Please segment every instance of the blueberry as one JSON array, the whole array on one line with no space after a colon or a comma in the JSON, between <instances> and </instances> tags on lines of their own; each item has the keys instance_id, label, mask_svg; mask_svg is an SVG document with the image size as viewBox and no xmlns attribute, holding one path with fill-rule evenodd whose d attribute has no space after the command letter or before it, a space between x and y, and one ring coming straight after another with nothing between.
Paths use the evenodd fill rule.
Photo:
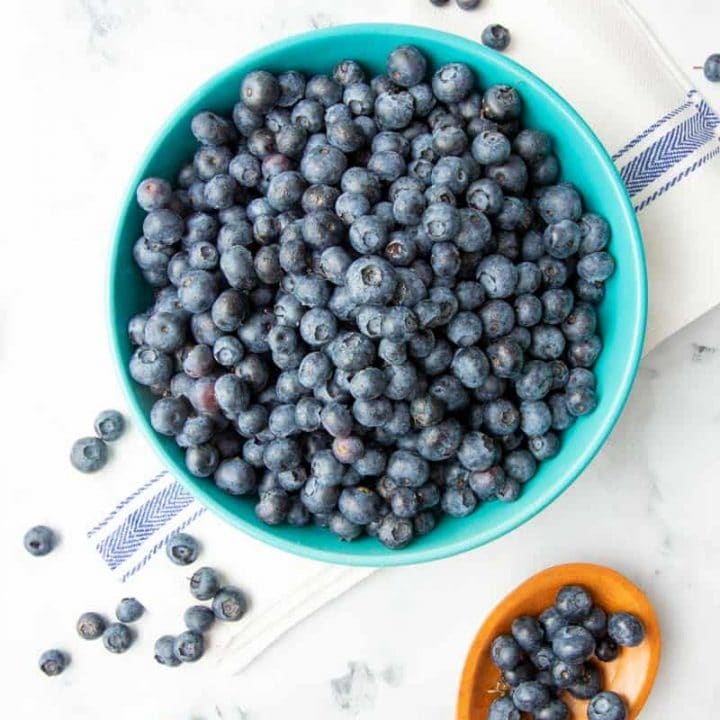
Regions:
<instances>
[{"instance_id":1,"label":"blueberry","mask_svg":"<svg viewBox=\"0 0 720 720\"><path fill-rule=\"evenodd\" d=\"M527 662L524 662L510 670L503 671L502 676L502 680L511 688L517 687L520 683L535 679L537 672L533 665Z\"/></svg>"},{"instance_id":2,"label":"blueberry","mask_svg":"<svg viewBox=\"0 0 720 720\"><path fill-rule=\"evenodd\" d=\"M45 675L50 677L59 675L63 672L69 663L69 659L67 655L61 651L56 649L52 649L44 652L40 655L38 663L40 669Z\"/></svg>"},{"instance_id":3,"label":"blueberry","mask_svg":"<svg viewBox=\"0 0 720 720\"><path fill-rule=\"evenodd\" d=\"M583 214L578 222L580 230L581 238L579 250L581 255L584 255L604 250L609 241L610 235L610 228L606 220L596 214L590 213Z\"/></svg>"},{"instance_id":4,"label":"blueberry","mask_svg":"<svg viewBox=\"0 0 720 720\"><path fill-rule=\"evenodd\" d=\"M197 141L203 145L222 145L236 138L235 130L230 122L214 113L205 111L197 114L192 118L191 125L191 130Z\"/></svg>"},{"instance_id":5,"label":"blueberry","mask_svg":"<svg viewBox=\"0 0 720 720\"><path fill-rule=\"evenodd\" d=\"M593 636L586 630L580 626L570 625L559 629L553 636L552 641L553 652L559 659L571 664L575 664L580 663L590 658L594 652L595 646L595 642Z\"/></svg>"},{"instance_id":6,"label":"blueberry","mask_svg":"<svg viewBox=\"0 0 720 720\"><path fill-rule=\"evenodd\" d=\"M186 626L191 632L200 635L208 631L215 621L215 616L212 610L206 606L198 605L187 607L183 615L183 619Z\"/></svg>"},{"instance_id":7,"label":"blueberry","mask_svg":"<svg viewBox=\"0 0 720 720\"><path fill-rule=\"evenodd\" d=\"M503 468L507 476L521 483L525 483L533 477L537 469L537 463L532 455L529 451L522 449L518 449L509 452L505 455Z\"/></svg>"},{"instance_id":8,"label":"blueberry","mask_svg":"<svg viewBox=\"0 0 720 720\"><path fill-rule=\"evenodd\" d=\"M24 547L32 556L42 556L46 555L52 551L56 543L56 539L55 535L51 529L45 526L34 526L25 533L23 540Z\"/></svg>"},{"instance_id":9,"label":"blueberry","mask_svg":"<svg viewBox=\"0 0 720 720\"><path fill-rule=\"evenodd\" d=\"M512 700L509 696L504 696L493 700L488 710L487 720L521 720L520 712L515 706Z\"/></svg>"},{"instance_id":10,"label":"blueberry","mask_svg":"<svg viewBox=\"0 0 720 720\"><path fill-rule=\"evenodd\" d=\"M467 469L483 471L488 469L497 461L498 451L495 442L488 436L483 433L476 431L466 433L458 451L458 459Z\"/></svg>"},{"instance_id":11,"label":"blueberry","mask_svg":"<svg viewBox=\"0 0 720 720\"><path fill-rule=\"evenodd\" d=\"M248 73L243 79L240 91L241 98L247 107L256 112L261 113L266 113L275 105L280 97L281 89L278 80L275 76L268 72L261 70Z\"/></svg>"},{"instance_id":12,"label":"blueberry","mask_svg":"<svg viewBox=\"0 0 720 720\"><path fill-rule=\"evenodd\" d=\"M641 621L636 616L626 612L613 613L609 616L607 629L609 637L618 645L622 647L634 647L642 643L645 636L645 629Z\"/></svg>"},{"instance_id":13,"label":"blueberry","mask_svg":"<svg viewBox=\"0 0 720 720\"><path fill-rule=\"evenodd\" d=\"M76 440L71 449L70 460L73 466L82 473L90 473L98 471L106 464L108 452L106 444L102 439L95 437L87 437ZM154 350L147 349L147 353L154 353Z\"/></svg>"},{"instance_id":14,"label":"blueberry","mask_svg":"<svg viewBox=\"0 0 720 720\"><path fill-rule=\"evenodd\" d=\"M716 82L720 81L720 53L713 53L705 61L703 68L704 75L706 79L712 82Z\"/></svg>"},{"instance_id":15,"label":"blueberry","mask_svg":"<svg viewBox=\"0 0 720 720\"><path fill-rule=\"evenodd\" d=\"M607 627L607 617L605 612L600 606L594 605L587 617L582 620L582 626L597 639L604 637L606 635Z\"/></svg>"},{"instance_id":16,"label":"blueberry","mask_svg":"<svg viewBox=\"0 0 720 720\"><path fill-rule=\"evenodd\" d=\"M534 713L534 720L570 720L570 712L567 705L561 699L552 699L547 705L541 708Z\"/></svg>"},{"instance_id":17,"label":"blueberry","mask_svg":"<svg viewBox=\"0 0 720 720\"><path fill-rule=\"evenodd\" d=\"M441 502L441 507L444 512L452 517L464 517L473 512L477 505L477 499L472 490L468 487L457 488L449 487L442 493Z\"/></svg>"},{"instance_id":18,"label":"blueberry","mask_svg":"<svg viewBox=\"0 0 720 720\"><path fill-rule=\"evenodd\" d=\"M538 324L531 329L532 339L530 349L530 353L535 357L542 360L553 360L559 358L562 354L565 348L565 339L561 331L556 327L542 324Z\"/></svg>"},{"instance_id":19,"label":"blueberry","mask_svg":"<svg viewBox=\"0 0 720 720\"><path fill-rule=\"evenodd\" d=\"M539 671L550 670L556 659L551 648L547 645L542 645L537 651L531 652L529 656L532 663ZM546 610L538 619L544 630L546 639L548 638L547 629L547 625L543 623L543 617L547 612ZM557 612L553 607L548 609L556 614Z\"/></svg>"},{"instance_id":20,"label":"blueberry","mask_svg":"<svg viewBox=\"0 0 720 720\"><path fill-rule=\"evenodd\" d=\"M225 586L220 589L212 600L212 609L217 619L224 621L237 621L245 614L248 605L244 594L238 588L231 586Z\"/></svg>"},{"instance_id":21,"label":"blueberry","mask_svg":"<svg viewBox=\"0 0 720 720\"><path fill-rule=\"evenodd\" d=\"M106 621L102 616L94 612L86 612L80 615L76 624L76 629L78 634L82 639L89 640L97 639L102 636L106 628Z\"/></svg>"},{"instance_id":22,"label":"blueberry","mask_svg":"<svg viewBox=\"0 0 720 720\"><path fill-rule=\"evenodd\" d=\"M493 24L488 26L482 31L481 40L483 44L495 50L502 51L506 49L510 41L510 32L504 26L497 24Z\"/></svg>"},{"instance_id":23,"label":"blueberry","mask_svg":"<svg viewBox=\"0 0 720 720\"><path fill-rule=\"evenodd\" d=\"M184 424L188 417L189 411L189 407L185 400L181 398L168 397L157 400L151 409L150 418L151 425L155 431L165 435L176 435L182 431Z\"/></svg>"},{"instance_id":24,"label":"blueberry","mask_svg":"<svg viewBox=\"0 0 720 720\"><path fill-rule=\"evenodd\" d=\"M363 530L362 526L354 524L339 512L335 512L329 517L328 528L343 541L348 542L356 539L362 534Z\"/></svg>"},{"instance_id":25,"label":"blueberry","mask_svg":"<svg viewBox=\"0 0 720 720\"><path fill-rule=\"evenodd\" d=\"M545 248L549 255L561 259L565 259L576 253L580 247L581 237L581 232L578 224L569 219L565 219L549 225L548 225L543 234L543 239Z\"/></svg>"},{"instance_id":26,"label":"blueberry","mask_svg":"<svg viewBox=\"0 0 720 720\"><path fill-rule=\"evenodd\" d=\"M480 3L480 0L456 0L456 3L460 9L467 11L472 10L478 7Z\"/></svg>"},{"instance_id":27,"label":"blueberry","mask_svg":"<svg viewBox=\"0 0 720 720\"><path fill-rule=\"evenodd\" d=\"M160 209L166 207L170 201L172 194L172 187L167 181L161 178L151 177L143 180L138 186L136 193L136 199L141 208L147 212Z\"/></svg>"},{"instance_id":28,"label":"blueberry","mask_svg":"<svg viewBox=\"0 0 720 720\"><path fill-rule=\"evenodd\" d=\"M183 662L195 662L204 654L204 642L202 634L194 630L188 630L181 633L174 639L173 652L176 658Z\"/></svg>"},{"instance_id":29,"label":"blueberry","mask_svg":"<svg viewBox=\"0 0 720 720\"><path fill-rule=\"evenodd\" d=\"M569 414L574 417L578 417L589 413L593 411L597 405L598 401L595 391L588 387L579 387L579 388L568 390L565 397L566 405Z\"/></svg>"},{"instance_id":30,"label":"blueberry","mask_svg":"<svg viewBox=\"0 0 720 720\"><path fill-rule=\"evenodd\" d=\"M598 659L603 662L612 662L619 656L619 647L613 640L607 637L603 637L597 640L595 654Z\"/></svg>"},{"instance_id":31,"label":"blueberry","mask_svg":"<svg viewBox=\"0 0 720 720\"><path fill-rule=\"evenodd\" d=\"M511 628L512 635L522 650L531 653L539 650L543 643L544 634L542 628L536 619L528 615L522 615L513 620Z\"/></svg>"},{"instance_id":32,"label":"blueberry","mask_svg":"<svg viewBox=\"0 0 720 720\"><path fill-rule=\"evenodd\" d=\"M560 446L560 438L554 433L550 431L545 434L529 438L528 443L528 448L536 460L540 461L554 457L559 452Z\"/></svg>"},{"instance_id":33,"label":"blueberry","mask_svg":"<svg viewBox=\"0 0 720 720\"><path fill-rule=\"evenodd\" d=\"M482 260L478 266L477 275L478 280L484 288L488 298L506 298L514 292L518 281L518 270L512 262L502 255L489 255Z\"/></svg>"},{"instance_id":34,"label":"blueberry","mask_svg":"<svg viewBox=\"0 0 720 720\"><path fill-rule=\"evenodd\" d=\"M462 156L468 148L469 141L466 132L461 128L452 125L436 127L432 135L432 147L436 154L442 157L449 156Z\"/></svg>"},{"instance_id":35,"label":"blueberry","mask_svg":"<svg viewBox=\"0 0 720 720\"><path fill-rule=\"evenodd\" d=\"M164 635L156 640L154 646L154 658L159 663L171 667L179 665L181 661L174 655L174 645L175 637L168 635Z\"/></svg>"},{"instance_id":36,"label":"blueberry","mask_svg":"<svg viewBox=\"0 0 720 720\"><path fill-rule=\"evenodd\" d=\"M474 78L471 70L465 63L450 63L443 66L434 73L432 80L432 85L433 91L438 100L447 103L455 103L464 99L470 92L474 84Z\"/></svg>"},{"instance_id":37,"label":"blueberry","mask_svg":"<svg viewBox=\"0 0 720 720\"><path fill-rule=\"evenodd\" d=\"M594 696L589 703L587 711L588 720L626 720L628 713L626 705L620 696L610 691L603 691ZM720 70L717 75L720 77Z\"/></svg>"},{"instance_id":38,"label":"blueberry","mask_svg":"<svg viewBox=\"0 0 720 720\"><path fill-rule=\"evenodd\" d=\"M522 649L513 636L509 634L503 634L494 639L491 646L491 658L494 664L501 670L512 670L521 662L522 656Z\"/></svg>"},{"instance_id":39,"label":"blueberry","mask_svg":"<svg viewBox=\"0 0 720 720\"><path fill-rule=\"evenodd\" d=\"M413 488L407 487L398 487L389 494L390 505L393 513L400 518L413 518L417 513L419 509L419 499L417 494Z\"/></svg>"},{"instance_id":40,"label":"blueberry","mask_svg":"<svg viewBox=\"0 0 720 720\"><path fill-rule=\"evenodd\" d=\"M121 622L108 624L102 635L103 643L106 649L113 653L118 654L126 652L133 642L133 636L129 627L125 624Z\"/></svg>"},{"instance_id":41,"label":"blueberry","mask_svg":"<svg viewBox=\"0 0 720 720\"><path fill-rule=\"evenodd\" d=\"M279 90L279 94L274 104L284 108L293 106L304 96L305 88L305 77L300 73L296 71L287 71L280 74L276 77Z\"/></svg>"},{"instance_id":42,"label":"blueberry","mask_svg":"<svg viewBox=\"0 0 720 720\"><path fill-rule=\"evenodd\" d=\"M468 484L479 500L486 500L495 496L503 486L505 481L505 474L501 467L495 465L485 470L471 472L468 479Z\"/></svg>"},{"instance_id":43,"label":"blueberry","mask_svg":"<svg viewBox=\"0 0 720 720\"><path fill-rule=\"evenodd\" d=\"M391 80L398 85L408 88L416 85L422 82L427 72L427 63L424 56L415 46L409 45L401 45L394 49L388 56L387 65L388 75Z\"/></svg>"},{"instance_id":44,"label":"blueberry","mask_svg":"<svg viewBox=\"0 0 720 720\"><path fill-rule=\"evenodd\" d=\"M388 235L386 226L377 216L371 215L364 215L357 218L351 225L349 231L349 240L351 245L358 253L365 254L380 253L387 243Z\"/></svg>"},{"instance_id":45,"label":"blueberry","mask_svg":"<svg viewBox=\"0 0 720 720\"><path fill-rule=\"evenodd\" d=\"M497 377L515 379L519 378L523 368L524 356L522 347L513 339L508 336L499 339L487 346L486 352L493 372Z\"/></svg>"},{"instance_id":46,"label":"blueberry","mask_svg":"<svg viewBox=\"0 0 720 720\"><path fill-rule=\"evenodd\" d=\"M129 598L123 598L116 607L116 611L115 613L118 620L123 623L129 623L138 620L142 615L144 611L144 606L135 598L131 597Z\"/></svg>"},{"instance_id":47,"label":"blueberry","mask_svg":"<svg viewBox=\"0 0 720 720\"><path fill-rule=\"evenodd\" d=\"M527 166L519 156L511 155L504 163L489 165L487 168L487 177L497 183L504 192L515 194L520 194L524 192L528 181L528 175Z\"/></svg>"},{"instance_id":48,"label":"blueberry","mask_svg":"<svg viewBox=\"0 0 720 720\"><path fill-rule=\"evenodd\" d=\"M189 584L191 594L198 600L209 600L216 594L220 587L218 576L215 570L209 567L201 567L192 574Z\"/></svg>"},{"instance_id":49,"label":"blueberry","mask_svg":"<svg viewBox=\"0 0 720 720\"><path fill-rule=\"evenodd\" d=\"M550 695L548 689L541 683L532 680L521 683L512 690L512 700L516 708L524 712L534 712L547 705L550 699Z\"/></svg>"},{"instance_id":50,"label":"blueberry","mask_svg":"<svg viewBox=\"0 0 720 720\"><path fill-rule=\"evenodd\" d=\"M595 332L597 324L597 315L593 306L587 303L577 303L573 309L563 322L561 328L564 335L569 341L574 342L586 340L590 338Z\"/></svg>"},{"instance_id":51,"label":"blueberry","mask_svg":"<svg viewBox=\"0 0 720 720\"><path fill-rule=\"evenodd\" d=\"M492 400L485 405L484 410L484 422L488 432L492 435L497 436L509 435L519 428L520 420L520 414L516 407L509 401L503 398Z\"/></svg>"},{"instance_id":52,"label":"blueberry","mask_svg":"<svg viewBox=\"0 0 720 720\"><path fill-rule=\"evenodd\" d=\"M381 543L386 547L393 550L400 549L406 546L411 542L414 533L413 524L409 519L399 518L391 512L383 517L378 528L377 536Z\"/></svg>"},{"instance_id":53,"label":"blueberry","mask_svg":"<svg viewBox=\"0 0 720 720\"><path fill-rule=\"evenodd\" d=\"M169 537L166 543L166 552L171 561L179 565L188 565L195 561L199 552L199 545L195 538L185 533L176 533Z\"/></svg>"},{"instance_id":54,"label":"blueberry","mask_svg":"<svg viewBox=\"0 0 720 720\"><path fill-rule=\"evenodd\" d=\"M594 335L584 340L569 343L567 350L567 354L568 364L574 368L589 368L594 365L599 355L602 348L602 342L598 336Z\"/></svg>"},{"instance_id":55,"label":"blueberry","mask_svg":"<svg viewBox=\"0 0 720 720\"><path fill-rule=\"evenodd\" d=\"M498 490L496 494L497 499L503 502L514 502L520 496L521 490L521 484L514 478L506 476L504 482Z\"/></svg>"},{"instance_id":56,"label":"blueberry","mask_svg":"<svg viewBox=\"0 0 720 720\"><path fill-rule=\"evenodd\" d=\"M472 146L472 154L475 160L483 165L498 164L507 160L511 153L511 146L509 141L504 135L497 131L487 130L480 133L473 139Z\"/></svg>"},{"instance_id":57,"label":"blueberry","mask_svg":"<svg viewBox=\"0 0 720 720\"><path fill-rule=\"evenodd\" d=\"M404 174L406 170L406 164L404 159L399 153L392 151L380 151L372 154L368 160L367 165L368 170L375 174L379 179L388 183L392 183ZM401 108L397 110L395 105L389 105L386 111L388 114L388 123L398 123L397 119L403 108L407 109L407 106L398 106Z\"/></svg>"},{"instance_id":58,"label":"blueberry","mask_svg":"<svg viewBox=\"0 0 720 720\"><path fill-rule=\"evenodd\" d=\"M568 686L567 690L573 697L583 700L589 700L602 690L602 678L600 673L596 666L592 664L586 664L581 678Z\"/></svg>"},{"instance_id":59,"label":"blueberry","mask_svg":"<svg viewBox=\"0 0 720 720\"><path fill-rule=\"evenodd\" d=\"M613 258L607 253L603 251L588 253L582 257L577 264L577 274L585 281L594 283L603 282L609 278L614 271L615 265Z\"/></svg>"}]
</instances>

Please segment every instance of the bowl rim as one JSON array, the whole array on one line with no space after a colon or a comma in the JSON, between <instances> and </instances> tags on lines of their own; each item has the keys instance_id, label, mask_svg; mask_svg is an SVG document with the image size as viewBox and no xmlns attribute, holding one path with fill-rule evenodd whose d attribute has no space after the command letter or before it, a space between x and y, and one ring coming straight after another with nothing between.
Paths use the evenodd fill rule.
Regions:
<instances>
[{"instance_id":1,"label":"bowl rim","mask_svg":"<svg viewBox=\"0 0 720 720\"><path fill-rule=\"evenodd\" d=\"M108 270L107 299L110 339L116 370L135 419L154 450L170 473L203 505L237 528L254 538L279 549L312 559L343 565L375 567L403 566L442 559L473 549L499 538L527 522L549 505L576 480L601 448L618 420L627 401L640 363L647 322L647 271L642 236L636 214L619 173L608 152L592 129L573 107L553 88L521 64L468 38L431 28L413 25L388 23L361 23L340 25L296 34L263 46L243 56L205 81L179 105L162 125L136 165L115 223ZM116 320L119 314L113 285L120 262L122 232L127 214L135 201L135 190L143 175L144 169L178 119L215 87L236 73L238 65L262 65L267 55L315 41L363 33L400 35L405 42L422 41L441 43L462 54L482 56L496 64L510 69L549 97L572 125L574 133L583 136L596 157L614 179L617 199L628 227L628 251L633 260L628 266L634 269L633 337L618 382L600 425L589 443L567 463L560 474L562 481L504 521L495 523L491 529L480 529L461 538L425 548L409 547L384 554L366 553L357 547L338 543L337 549L318 548L281 536L272 528L260 527L237 516L204 491L197 479L191 479L159 442L139 399L136 388L125 367Z\"/></svg>"}]
</instances>

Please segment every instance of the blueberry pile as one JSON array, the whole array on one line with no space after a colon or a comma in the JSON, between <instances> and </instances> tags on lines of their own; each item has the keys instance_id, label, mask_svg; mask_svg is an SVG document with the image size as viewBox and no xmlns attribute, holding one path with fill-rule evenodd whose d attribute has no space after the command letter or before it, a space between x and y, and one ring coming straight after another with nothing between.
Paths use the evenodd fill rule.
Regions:
<instances>
[{"instance_id":1,"label":"blueberry pile","mask_svg":"<svg viewBox=\"0 0 720 720\"><path fill-rule=\"evenodd\" d=\"M502 681L508 693L492 702L487 720L521 720L521 713L529 712L535 720L568 720L570 712L560 696L564 691L578 699L589 701L587 712L588 720L627 720L627 709L623 700L617 694L602 690L600 671L591 661L592 656L603 663L617 659L620 647L633 647L641 644L645 636L644 626L636 616L625 612L607 614L601 607L595 604L586 589L576 584L560 588L554 605L543 611L537 618L527 615L516 618L511 624L511 633L495 637L491 647L491 660L502 671Z\"/></svg>"},{"instance_id":2,"label":"blueberry pile","mask_svg":"<svg viewBox=\"0 0 720 720\"><path fill-rule=\"evenodd\" d=\"M369 78L358 62L344 60L328 75L255 71L245 76L231 117L201 111L190 122L199 149L178 175L176 190L163 178L147 178L137 188L137 201L147 213L133 255L147 282L155 288L154 304L129 322L129 337L136 347L128 365L133 378L159 396L151 410L151 426L184 448L188 472L209 478L230 495L257 497L256 514L269 525L320 523L347 542L367 533L393 549L431 531L441 515L466 516L484 501L515 501L540 462L558 453L561 433L598 404L592 368L601 350L596 309L615 264L605 249L611 232L605 219L585 211L577 188L558 181L559 166L547 133L521 127L522 101L517 89L503 84L478 89L471 68L457 61L431 72L420 50L405 44L388 55L387 74Z\"/></svg>"}]
</instances>

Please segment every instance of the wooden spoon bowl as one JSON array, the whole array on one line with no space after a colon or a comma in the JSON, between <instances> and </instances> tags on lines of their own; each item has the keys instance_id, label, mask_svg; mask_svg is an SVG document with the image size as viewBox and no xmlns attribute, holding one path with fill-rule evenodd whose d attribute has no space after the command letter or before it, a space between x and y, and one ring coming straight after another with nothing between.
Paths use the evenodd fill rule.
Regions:
<instances>
[{"instance_id":1,"label":"wooden spoon bowl","mask_svg":"<svg viewBox=\"0 0 720 720\"><path fill-rule=\"evenodd\" d=\"M660 629L653 606L643 592L626 578L612 569L592 564L578 563L551 567L530 578L505 597L488 617L478 632L468 653L462 676L457 707L456 720L486 720L490 704L501 692L501 674L490 658L491 642L500 634L509 632L513 618L525 614L536 616L553 603L559 589L566 584L582 584L591 594L594 601L608 613L627 611L639 617L645 625L646 637L638 647L621 649L618 658L610 663L595 662L603 676L603 688L618 693L628 705L628 720L637 718L648 697L657 672L661 651ZM587 701L575 700L566 691L561 697L570 708L570 720L587 720Z\"/></svg>"}]
</instances>

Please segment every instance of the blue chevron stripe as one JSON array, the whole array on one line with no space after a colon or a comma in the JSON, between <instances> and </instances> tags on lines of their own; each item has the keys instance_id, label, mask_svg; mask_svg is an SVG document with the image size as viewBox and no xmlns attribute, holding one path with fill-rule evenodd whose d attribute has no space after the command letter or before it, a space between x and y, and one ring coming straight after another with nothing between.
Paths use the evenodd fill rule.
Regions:
<instances>
[{"instance_id":1,"label":"blue chevron stripe","mask_svg":"<svg viewBox=\"0 0 720 720\"><path fill-rule=\"evenodd\" d=\"M644 139L650 135L669 120L676 116L681 112L691 107L692 103L689 99L686 102L670 111L649 126L625 145L611 157L615 162L627 152L636 146Z\"/></svg>"},{"instance_id":2,"label":"blue chevron stripe","mask_svg":"<svg viewBox=\"0 0 720 720\"><path fill-rule=\"evenodd\" d=\"M114 509L101 521L87 532L87 537L89 538L108 525L121 510L152 485L167 475L167 471L163 470L155 476L139 487L135 491L118 503Z\"/></svg>"},{"instance_id":3,"label":"blue chevron stripe","mask_svg":"<svg viewBox=\"0 0 720 720\"><path fill-rule=\"evenodd\" d=\"M99 553L109 567L113 570L134 554L145 541L191 503L194 498L177 482L173 482L132 512L112 533L96 546Z\"/></svg>"},{"instance_id":4,"label":"blue chevron stripe","mask_svg":"<svg viewBox=\"0 0 720 720\"><path fill-rule=\"evenodd\" d=\"M714 139L713 131L720 123L720 119L705 102L701 101L695 114L672 129L634 158L621 169L621 176L631 197L636 195L669 170L701 147Z\"/></svg>"},{"instance_id":5,"label":"blue chevron stripe","mask_svg":"<svg viewBox=\"0 0 720 720\"><path fill-rule=\"evenodd\" d=\"M642 202L635 206L635 211L639 213L649 205L678 183L710 160L720 155L720 144L715 149L705 155L696 161L690 166L666 183L651 195L644 199Z\"/></svg>"}]
</instances>

